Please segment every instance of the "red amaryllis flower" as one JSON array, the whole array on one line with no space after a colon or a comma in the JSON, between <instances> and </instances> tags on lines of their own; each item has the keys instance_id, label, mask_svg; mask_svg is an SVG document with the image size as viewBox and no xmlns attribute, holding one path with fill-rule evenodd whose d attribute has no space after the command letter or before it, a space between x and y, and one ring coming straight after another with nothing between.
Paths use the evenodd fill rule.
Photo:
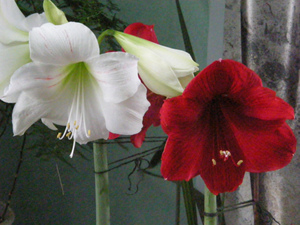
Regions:
<instances>
[{"instance_id":1,"label":"red amaryllis flower","mask_svg":"<svg viewBox=\"0 0 300 225\"><path fill-rule=\"evenodd\" d=\"M200 174L209 190L214 194L236 190L242 182L245 171L258 173L280 169L290 162L296 149L296 140L292 131L285 121L294 118L293 108L277 96L275 92L267 88L262 87L261 79L251 70L240 63L230 60L220 60L213 63L197 75L189 84L182 95L166 100L161 110L161 124L164 131L169 135L162 158L161 173L167 180L188 180Z\"/></svg>"},{"instance_id":2,"label":"red amaryllis flower","mask_svg":"<svg viewBox=\"0 0 300 225\"><path fill-rule=\"evenodd\" d=\"M154 93L147 88L147 98L151 105L150 106L148 110L145 114L143 118L143 127L141 131L137 134L131 136L131 141L135 147L141 147L146 135L146 133L148 129L151 125L155 126L159 126L160 124L160 113L159 113L164 100L165 100L165 97ZM153 42L158 44L158 42L154 29L154 25L146 25L142 23L134 23L130 25L124 30L124 33L127 33Z\"/></svg>"}]
</instances>

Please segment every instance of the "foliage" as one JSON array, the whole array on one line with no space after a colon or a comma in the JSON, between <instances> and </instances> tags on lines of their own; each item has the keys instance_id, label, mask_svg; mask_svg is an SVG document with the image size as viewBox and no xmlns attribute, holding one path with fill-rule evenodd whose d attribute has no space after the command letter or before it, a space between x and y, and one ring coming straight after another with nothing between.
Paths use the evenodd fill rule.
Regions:
<instances>
[{"instance_id":1,"label":"foliage","mask_svg":"<svg viewBox=\"0 0 300 225\"><path fill-rule=\"evenodd\" d=\"M90 1L82 0L54 0L53 3L59 8L64 11L68 20L82 23L92 29L97 36L102 32L108 29L120 30L124 30L126 26L125 22L117 18L117 14L120 10L116 4L111 0L88 0ZM24 15L29 15L36 12L41 13L43 12L43 1L23 0L18 0L17 3ZM119 47L113 39L108 39L107 42L108 46L107 49L112 50L117 50Z\"/></svg>"}]
</instances>

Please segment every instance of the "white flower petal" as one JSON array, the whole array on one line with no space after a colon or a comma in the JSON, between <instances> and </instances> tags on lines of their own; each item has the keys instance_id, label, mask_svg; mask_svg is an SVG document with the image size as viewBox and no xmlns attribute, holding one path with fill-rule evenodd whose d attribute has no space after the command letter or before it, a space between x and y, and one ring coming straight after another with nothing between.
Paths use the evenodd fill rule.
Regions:
<instances>
[{"instance_id":1,"label":"white flower petal","mask_svg":"<svg viewBox=\"0 0 300 225\"><path fill-rule=\"evenodd\" d=\"M126 101L115 104L111 103L103 103L103 111L106 123L106 127L110 132L125 135L130 135L138 133L141 130L142 126L143 117L145 113L150 105L146 98L146 93L147 91L145 87L141 84L138 89L135 95L130 98Z\"/></svg>"},{"instance_id":2,"label":"white flower petal","mask_svg":"<svg viewBox=\"0 0 300 225\"><path fill-rule=\"evenodd\" d=\"M177 96L183 93L183 88L176 75L169 65L163 61L151 54L146 54L138 63L138 70L141 78L147 87L152 91L157 94L169 97ZM154 65L159 65L157 67Z\"/></svg>"},{"instance_id":3,"label":"white flower petal","mask_svg":"<svg viewBox=\"0 0 300 225\"><path fill-rule=\"evenodd\" d=\"M23 23L21 23L22 27L24 30L29 32L31 30L35 27L39 27L46 23L48 23L47 19L44 13L40 14L36 13L30 15L23 20Z\"/></svg>"},{"instance_id":4,"label":"white flower petal","mask_svg":"<svg viewBox=\"0 0 300 225\"><path fill-rule=\"evenodd\" d=\"M33 61L40 62L48 64L61 65L66 65L83 61L96 56L99 55L99 48L97 40L95 36L91 30L87 27L82 24L73 22L71 22L61 25L55 25L48 23L42 26L37 28L33 28L29 35L29 38L31 57Z\"/></svg>"},{"instance_id":5,"label":"white flower petal","mask_svg":"<svg viewBox=\"0 0 300 225\"><path fill-rule=\"evenodd\" d=\"M15 42L28 42L28 32L34 27L39 26L46 22L46 18L44 14L32 14L26 18L22 13L16 4L15 0L0 0L0 27L1 33L0 38L0 42L4 44L9 44Z\"/></svg>"},{"instance_id":6,"label":"white flower petal","mask_svg":"<svg viewBox=\"0 0 300 225\"><path fill-rule=\"evenodd\" d=\"M157 55L166 60L167 63L171 66L178 78L187 76L188 75L198 71L198 63L194 62L190 55L186 52L184 51L163 46L152 43L158 48L152 48L152 49Z\"/></svg>"},{"instance_id":7,"label":"white flower petal","mask_svg":"<svg viewBox=\"0 0 300 225\"><path fill-rule=\"evenodd\" d=\"M48 119L42 118L41 120L49 129L54 130L58 130L56 126L54 125L52 121Z\"/></svg>"},{"instance_id":8,"label":"white flower petal","mask_svg":"<svg viewBox=\"0 0 300 225\"><path fill-rule=\"evenodd\" d=\"M88 62L90 71L95 78L96 78L103 93L103 97L106 102L112 102L117 103L123 101L127 99L135 94L138 88L141 83L138 77L137 64L138 59L128 53L118 52L114 52L110 53L106 53L94 58Z\"/></svg>"},{"instance_id":9,"label":"white flower petal","mask_svg":"<svg viewBox=\"0 0 300 225\"><path fill-rule=\"evenodd\" d=\"M63 69L60 67L52 65L42 64L32 62L23 66L17 70L15 72L11 78L9 87L6 89L2 100L6 102L13 103L17 101L18 97L22 91L29 91L34 94L36 99L42 99L47 100L55 98L54 96L58 94L57 91L59 87L59 82L67 75L63 73Z\"/></svg>"},{"instance_id":10,"label":"white flower petal","mask_svg":"<svg viewBox=\"0 0 300 225\"><path fill-rule=\"evenodd\" d=\"M28 44L8 45L4 45L0 43L0 69L1 67L0 74L0 98L4 95L4 90L8 87L10 79L13 74L18 68L27 63L31 61L29 55L29 49Z\"/></svg>"},{"instance_id":11,"label":"white flower petal","mask_svg":"<svg viewBox=\"0 0 300 225\"><path fill-rule=\"evenodd\" d=\"M42 104L29 96L25 93L23 92L20 96L18 101L15 105L12 116L13 129L14 135L23 135L25 132L30 126L41 118L45 116L47 112L44 104Z\"/></svg>"}]
</instances>

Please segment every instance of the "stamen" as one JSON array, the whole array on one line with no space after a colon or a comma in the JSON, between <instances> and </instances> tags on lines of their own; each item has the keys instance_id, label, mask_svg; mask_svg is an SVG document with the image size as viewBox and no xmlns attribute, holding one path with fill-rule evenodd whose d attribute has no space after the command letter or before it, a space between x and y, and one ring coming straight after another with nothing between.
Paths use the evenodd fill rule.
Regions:
<instances>
[{"instance_id":1,"label":"stamen","mask_svg":"<svg viewBox=\"0 0 300 225\"><path fill-rule=\"evenodd\" d=\"M88 130L88 136L92 135L91 134L91 130Z\"/></svg>"},{"instance_id":2,"label":"stamen","mask_svg":"<svg viewBox=\"0 0 300 225\"><path fill-rule=\"evenodd\" d=\"M69 137L72 133L73 132L69 132L66 134L66 137L70 138Z\"/></svg>"},{"instance_id":3,"label":"stamen","mask_svg":"<svg viewBox=\"0 0 300 225\"><path fill-rule=\"evenodd\" d=\"M60 139L62 135L62 133L60 131L57 135L57 138Z\"/></svg>"},{"instance_id":4,"label":"stamen","mask_svg":"<svg viewBox=\"0 0 300 225\"><path fill-rule=\"evenodd\" d=\"M79 126L78 124L75 129L78 130Z\"/></svg>"},{"instance_id":5,"label":"stamen","mask_svg":"<svg viewBox=\"0 0 300 225\"><path fill-rule=\"evenodd\" d=\"M70 156L70 158L72 158L74 154L76 143L75 139L73 139L73 143L72 150Z\"/></svg>"},{"instance_id":6,"label":"stamen","mask_svg":"<svg viewBox=\"0 0 300 225\"><path fill-rule=\"evenodd\" d=\"M243 160L240 160L237 162L237 166L240 166L243 162Z\"/></svg>"},{"instance_id":7,"label":"stamen","mask_svg":"<svg viewBox=\"0 0 300 225\"><path fill-rule=\"evenodd\" d=\"M74 126L76 126L76 122L77 123L75 119L74 124Z\"/></svg>"},{"instance_id":8,"label":"stamen","mask_svg":"<svg viewBox=\"0 0 300 225\"><path fill-rule=\"evenodd\" d=\"M70 123L67 124L67 129L70 129Z\"/></svg>"},{"instance_id":9,"label":"stamen","mask_svg":"<svg viewBox=\"0 0 300 225\"><path fill-rule=\"evenodd\" d=\"M213 166L217 166L215 165L217 164L215 159L212 159Z\"/></svg>"},{"instance_id":10,"label":"stamen","mask_svg":"<svg viewBox=\"0 0 300 225\"><path fill-rule=\"evenodd\" d=\"M220 150L220 159L221 157L224 161L224 162L228 160L230 156L231 158L231 160L233 164L237 167L239 167L243 162L243 160L240 160L236 163L232 156L230 151L226 150Z\"/></svg>"},{"instance_id":11,"label":"stamen","mask_svg":"<svg viewBox=\"0 0 300 225\"><path fill-rule=\"evenodd\" d=\"M231 153L227 150L220 150L220 154L221 158L224 158L224 161L227 161L229 157L230 155L231 157Z\"/></svg>"}]
</instances>

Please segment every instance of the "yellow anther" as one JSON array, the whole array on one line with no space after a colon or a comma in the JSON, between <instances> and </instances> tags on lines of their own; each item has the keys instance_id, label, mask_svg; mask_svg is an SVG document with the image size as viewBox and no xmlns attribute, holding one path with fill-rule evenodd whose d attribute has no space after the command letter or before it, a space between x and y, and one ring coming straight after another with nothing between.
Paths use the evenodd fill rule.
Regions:
<instances>
[{"instance_id":1,"label":"yellow anther","mask_svg":"<svg viewBox=\"0 0 300 225\"><path fill-rule=\"evenodd\" d=\"M73 133L71 132L70 132L66 134L66 137L68 137Z\"/></svg>"},{"instance_id":2,"label":"yellow anther","mask_svg":"<svg viewBox=\"0 0 300 225\"><path fill-rule=\"evenodd\" d=\"M227 149L225 152L227 156L231 156L231 154Z\"/></svg>"},{"instance_id":3,"label":"yellow anther","mask_svg":"<svg viewBox=\"0 0 300 225\"><path fill-rule=\"evenodd\" d=\"M61 139L62 134L60 131L57 135L58 140L60 137Z\"/></svg>"},{"instance_id":4,"label":"yellow anther","mask_svg":"<svg viewBox=\"0 0 300 225\"><path fill-rule=\"evenodd\" d=\"M79 126L78 124L75 129L78 130Z\"/></svg>"},{"instance_id":5,"label":"yellow anther","mask_svg":"<svg viewBox=\"0 0 300 225\"><path fill-rule=\"evenodd\" d=\"M68 123L67 126L68 129L70 129L70 123Z\"/></svg>"},{"instance_id":6,"label":"yellow anther","mask_svg":"<svg viewBox=\"0 0 300 225\"><path fill-rule=\"evenodd\" d=\"M212 159L213 166L217 166L215 165L217 164L215 159Z\"/></svg>"},{"instance_id":7,"label":"yellow anther","mask_svg":"<svg viewBox=\"0 0 300 225\"><path fill-rule=\"evenodd\" d=\"M243 160L240 160L237 162L237 166L240 166L243 162Z\"/></svg>"},{"instance_id":8,"label":"yellow anther","mask_svg":"<svg viewBox=\"0 0 300 225\"><path fill-rule=\"evenodd\" d=\"M92 135L91 134L91 130L88 130L88 136Z\"/></svg>"},{"instance_id":9,"label":"yellow anther","mask_svg":"<svg viewBox=\"0 0 300 225\"><path fill-rule=\"evenodd\" d=\"M74 124L74 126L76 126L76 122L77 123L75 119Z\"/></svg>"}]
</instances>

